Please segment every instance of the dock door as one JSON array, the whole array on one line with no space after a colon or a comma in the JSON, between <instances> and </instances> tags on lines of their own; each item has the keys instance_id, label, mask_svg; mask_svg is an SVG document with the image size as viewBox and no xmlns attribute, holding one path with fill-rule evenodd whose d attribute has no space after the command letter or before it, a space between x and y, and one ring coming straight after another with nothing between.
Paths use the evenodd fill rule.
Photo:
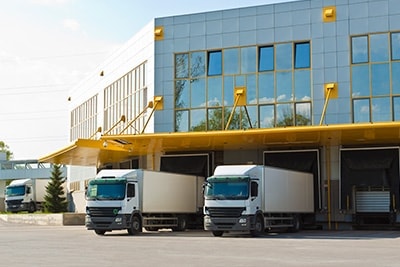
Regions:
<instances>
[{"instance_id":1,"label":"dock door","mask_svg":"<svg viewBox=\"0 0 400 267\"><path fill-rule=\"evenodd\" d=\"M397 208L399 201L399 147L392 148L376 148L354 149L341 149L340 154L341 164L341 175L340 179L341 187L341 208L353 214L353 223L355 226L378 225L393 225L396 221Z\"/></svg>"}]
</instances>

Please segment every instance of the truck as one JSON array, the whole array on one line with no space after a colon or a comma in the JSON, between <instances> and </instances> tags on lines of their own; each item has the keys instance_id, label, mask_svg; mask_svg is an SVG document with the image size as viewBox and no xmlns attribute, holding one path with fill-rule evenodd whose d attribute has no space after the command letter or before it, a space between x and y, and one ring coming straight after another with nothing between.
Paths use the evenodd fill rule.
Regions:
<instances>
[{"instance_id":1,"label":"truck","mask_svg":"<svg viewBox=\"0 0 400 267\"><path fill-rule=\"evenodd\" d=\"M226 232L250 232L252 236L258 236L267 231L278 228L291 231L298 231L302 226L303 216L314 216L314 198L313 175L309 173L295 171L272 167L255 165L225 165L216 167L213 176L207 178L204 187L204 230L211 231L214 236L221 236Z\"/></svg>"},{"instance_id":2,"label":"truck","mask_svg":"<svg viewBox=\"0 0 400 267\"><path fill-rule=\"evenodd\" d=\"M203 197L202 188L204 181L204 177L139 169L106 169L100 171L94 179L89 180L86 195L86 210L85 225L88 230L92 230L99 235L116 230L126 230L131 236L142 232L143 228L148 231L157 231L164 228L172 229L174 231L183 231L189 228L203 228Z\"/></svg>"},{"instance_id":3,"label":"truck","mask_svg":"<svg viewBox=\"0 0 400 267\"><path fill-rule=\"evenodd\" d=\"M5 201L6 211L16 213L16 212L25 211L32 213L38 210L43 210L44 198L46 194L46 187L50 180L50 179L30 179L20 179L14 180L6 187L5 194Z\"/></svg>"}]
</instances>

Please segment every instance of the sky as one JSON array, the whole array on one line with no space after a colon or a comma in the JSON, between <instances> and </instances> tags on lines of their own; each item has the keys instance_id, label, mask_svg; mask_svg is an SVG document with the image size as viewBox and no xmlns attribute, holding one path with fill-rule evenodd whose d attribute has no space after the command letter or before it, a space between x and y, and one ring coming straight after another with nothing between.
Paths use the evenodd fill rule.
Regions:
<instances>
[{"instance_id":1,"label":"sky","mask_svg":"<svg viewBox=\"0 0 400 267\"><path fill-rule=\"evenodd\" d=\"M154 18L257 5L285 2L292 0L203 0L199 1L185 0L148 0L144 1L134 0L0 0L0 141L4 142L13 154L13 160L37 159L52 153L69 145L69 119L68 92L94 71L96 67Z\"/></svg>"}]
</instances>

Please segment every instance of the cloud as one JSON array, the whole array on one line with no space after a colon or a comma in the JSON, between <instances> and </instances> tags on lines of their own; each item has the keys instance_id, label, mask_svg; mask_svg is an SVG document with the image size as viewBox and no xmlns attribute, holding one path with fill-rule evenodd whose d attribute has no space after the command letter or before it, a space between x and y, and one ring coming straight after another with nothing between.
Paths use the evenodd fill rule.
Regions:
<instances>
[{"instance_id":1,"label":"cloud","mask_svg":"<svg viewBox=\"0 0 400 267\"><path fill-rule=\"evenodd\" d=\"M63 23L63 27L69 30L74 31L78 31L80 29L80 25L78 21L74 19L64 19L62 25Z\"/></svg>"}]
</instances>

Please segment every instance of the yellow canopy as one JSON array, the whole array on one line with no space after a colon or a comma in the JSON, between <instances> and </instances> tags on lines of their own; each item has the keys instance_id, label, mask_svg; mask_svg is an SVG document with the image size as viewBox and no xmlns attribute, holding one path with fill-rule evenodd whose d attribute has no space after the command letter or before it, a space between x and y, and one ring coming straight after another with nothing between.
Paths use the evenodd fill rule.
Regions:
<instances>
[{"instance_id":1,"label":"yellow canopy","mask_svg":"<svg viewBox=\"0 0 400 267\"><path fill-rule=\"evenodd\" d=\"M187 132L161 133L130 135L112 135L102 136L100 140L94 140L80 139L65 148L39 159L39 161L71 165L100 166L109 162L120 162L135 156L144 155L150 155L156 153L181 152L199 152L221 150L229 150L283 147L316 147L326 145L353 145L357 146L378 145L398 145L400 140L400 122L390 122L388 123L371 123L313 126L303 126L261 129L233 130L201 132Z\"/></svg>"}]
</instances>

